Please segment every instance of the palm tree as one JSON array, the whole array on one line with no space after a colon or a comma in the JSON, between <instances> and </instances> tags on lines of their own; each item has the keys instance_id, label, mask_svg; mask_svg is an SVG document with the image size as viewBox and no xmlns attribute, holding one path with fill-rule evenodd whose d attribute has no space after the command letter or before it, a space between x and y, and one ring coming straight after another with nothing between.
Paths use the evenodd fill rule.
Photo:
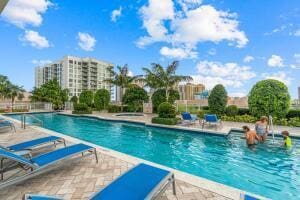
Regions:
<instances>
[{"instance_id":1,"label":"palm tree","mask_svg":"<svg viewBox=\"0 0 300 200\"><path fill-rule=\"evenodd\" d=\"M155 90L160 89L164 89L166 93L166 99L168 102L169 98L169 91L175 87L179 82L184 81L193 81L192 77L188 76L176 75L176 71L179 65L179 61L173 61L170 65L169 64L165 70L161 65L156 63L152 63L152 69L144 68L143 69L144 73L145 71L145 76L144 80L146 83L146 85Z\"/></svg>"},{"instance_id":2,"label":"palm tree","mask_svg":"<svg viewBox=\"0 0 300 200\"><path fill-rule=\"evenodd\" d=\"M15 98L21 96L22 96L25 91L23 88L23 87L17 85L11 84L10 84L7 89L7 93L6 97L10 98L11 100L12 106L12 108L15 101Z\"/></svg>"},{"instance_id":3,"label":"palm tree","mask_svg":"<svg viewBox=\"0 0 300 200\"><path fill-rule=\"evenodd\" d=\"M136 76L130 76L129 73L128 65L126 64L122 67L118 66L116 67L118 71L114 71L114 67L112 66L111 65L108 69L111 78L104 80L104 82L107 82L113 85L120 87L121 93L120 91L121 98L120 96L121 102L121 107L123 107L122 98L125 92L125 89L133 83L133 81L141 77L140 75Z\"/></svg>"},{"instance_id":4,"label":"palm tree","mask_svg":"<svg viewBox=\"0 0 300 200\"><path fill-rule=\"evenodd\" d=\"M1 75L0 76L0 98L7 98L8 90L10 83L11 85L10 81L9 81L7 76Z\"/></svg>"}]
</instances>

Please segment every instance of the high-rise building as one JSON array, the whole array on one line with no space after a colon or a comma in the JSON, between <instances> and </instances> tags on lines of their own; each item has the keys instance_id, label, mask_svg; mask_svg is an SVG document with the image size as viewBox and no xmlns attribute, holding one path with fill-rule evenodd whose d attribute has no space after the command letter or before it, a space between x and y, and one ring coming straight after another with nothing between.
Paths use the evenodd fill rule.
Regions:
<instances>
[{"instance_id":1,"label":"high-rise building","mask_svg":"<svg viewBox=\"0 0 300 200\"><path fill-rule=\"evenodd\" d=\"M62 88L69 90L69 96L79 96L82 91L87 90L91 90L95 91L102 88L106 89L111 92L111 95L114 96L112 88L110 84L103 81L111 76L107 69L109 66L113 66L113 64L101 61L96 59L90 58L83 58L71 56L65 56L64 58L58 61L42 66L37 66L35 69L35 86L38 87L50 80L57 79Z\"/></svg>"},{"instance_id":2,"label":"high-rise building","mask_svg":"<svg viewBox=\"0 0 300 200\"><path fill-rule=\"evenodd\" d=\"M205 86L202 84L196 84L188 83L186 84L177 86L180 94L180 100L195 100L195 95L196 95L204 91L205 90Z\"/></svg>"},{"instance_id":3,"label":"high-rise building","mask_svg":"<svg viewBox=\"0 0 300 200\"><path fill-rule=\"evenodd\" d=\"M300 100L300 87L298 87L298 100Z\"/></svg>"}]
</instances>

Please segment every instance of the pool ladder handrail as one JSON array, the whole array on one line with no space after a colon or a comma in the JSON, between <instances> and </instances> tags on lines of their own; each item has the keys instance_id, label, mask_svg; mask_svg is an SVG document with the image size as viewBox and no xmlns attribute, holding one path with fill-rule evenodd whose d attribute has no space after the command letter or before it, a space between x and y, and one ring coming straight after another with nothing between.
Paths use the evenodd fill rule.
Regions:
<instances>
[{"instance_id":1,"label":"pool ladder handrail","mask_svg":"<svg viewBox=\"0 0 300 200\"><path fill-rule=\"evenodd\" d=\"M26 129L26 117L29 117L37 121L37 123L32 123L32 125L36 124L42 127L43 127L43 121L39 119L32 115L28 114L22 114L21 119L21 127L25 129ZM28 124L27 124L28 126L30 125Z\"/></svg>"},{"instance_id":2,"label":"pool ladder handrail","mask_svg":"<svg viewBox=\"0 0 300 200\"><path fill-rule=\"evenodd\" d=\"M271 133L272 133L273 143L275 142L274 131L273 118L270 114L269 117L269 118Z\"/></svg>"}]
</instances>

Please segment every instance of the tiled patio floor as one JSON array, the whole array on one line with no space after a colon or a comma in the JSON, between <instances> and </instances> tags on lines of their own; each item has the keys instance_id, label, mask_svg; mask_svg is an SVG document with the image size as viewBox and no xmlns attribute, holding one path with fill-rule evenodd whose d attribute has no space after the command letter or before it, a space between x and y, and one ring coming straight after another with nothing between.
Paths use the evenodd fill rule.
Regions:
<instances>
[{"instance_id":1,"label":"tiled patio floor","mask_svg":"<svg viewBox=\"0 0 300 200\"><path fill-rule=\"evenodd\" d=\"M71 159L65 162L53 170L12 186L0 190L0 199L4 199L9 200L13 199L20 200L25 193L34 193L61 196L66 199L87 199L91 194L107 185L116 178L133 166L132 164L108 155L98 153L99 163L97 164L93 155L82 157L79 159ZM165 193L158 199L163 200L178 200L182 199L187 200L200 200L204 199L217 200L228 199L217 194L178 180L176 180L177 194L175 197L172 193L171 187L167 189ZM7 145L44 136L47 134L28 128L25 130L20 129L17 124L17 133L7 132L0 132L0 145ZM38 151L50 151L49 146Z\"/></svg>"}]
</instances>

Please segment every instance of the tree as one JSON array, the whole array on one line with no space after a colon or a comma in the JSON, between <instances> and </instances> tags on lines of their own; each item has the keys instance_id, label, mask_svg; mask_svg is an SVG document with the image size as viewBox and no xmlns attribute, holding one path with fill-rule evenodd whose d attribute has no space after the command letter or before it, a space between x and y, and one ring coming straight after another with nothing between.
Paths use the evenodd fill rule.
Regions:
<instances>
[{"instance_id":1,"label":"tree","mask_svg":"<svg viewBox=\"0 0 300 200\"><path fill-rule=\"evenodd\" d=\"M104 89L100 89L98 90L97 90L94 96L94 102L95 106L99 111L105 109L107 109L108 105L110 101L110 94L108 90Z\"/></svg>"},{"instance_id":2,"label":"tree","mask_svg":"<svg viewBox=\"0 0 300 200\"><path fill-rule=\"evenodd\" d=\"M264 80L260 81L254 85L250 92L248 100L249 107L250 111L254 116L259 117L265 115L271 115L275 117L282 118L286 116L290 107L290 97L287 86L283 83L279 81L271 79L267 79L269 80Z\"/></svg>"},{"instance_id":3,"label":"tree","mask_svg":"<svg viewBox=\"0 0 300 200\"><path fill-rule=\"evenodd\" d=\"M71 102L75 104L78 103L78 97L77 96L73 96L70 100Z\"/></svg>"},{"instance_id":4,"label":"tree","mask_svg":"<svg viewBox=\"0 0 300 200\"><path fill-rule=\"evenodd\" d=\"M169 97L168 102L166 96L166 94L165 89L159 89L155 91L152 96L153 111L156 112L158 111L158 108L160 104L167 101L168 103L174 104L176 100L180 99L180 95L178 91L179 90L172 90L174 89L169 90Z\"/></svg>"},{"instance_id":5,"label":"tree","mask_svg":"<svg viewBox=\"0 0 300 200\"><path fill-rule=\"evenodd\" d=\"M148 101L148 96L146 91L142 88L136 85L132 85L128 87L128 88L125 92L124 96L123 97L123 103L128 105L128 109L131 111L136 112L144 105L142 105L144 101Z\"/></svg>"},{"instance_id":6,"label":"tree","mask_svg":"<svg viewBox=\"0 0 300 200\"><path fill-rule=\"evenodd\" d=\"M212 90L208 98L208 101L209 109L212 113L219 114L224 114L226 108L227 102L227 94L226 90L223 85L219 84L212 89Z\"/></svg>"},{"instance_id":7,"label":"tree","mask_svg":"<svg viewBox=\"0 0 300 200\"><path fill-rule=\"evenodd\" d=\"M12 107L13 105L16 97L21 97L23 95L24 98L23 92L24 94L25 90L20 86L12 84L9 84L7 91L7 97L11 98Z\"/></svg>"},{"instance_id":8,"label":"tree","mask_svg":"<svg viewBox=\"0 0 300 200\"><path fill-rule=\"evenodd\" d=\"M164 89L165 91L166 100L168 101L170 93L170 90L174 89L174 88L179 82L184 81L189 81L193 80L192 77L188 76L176 75L176 70L178 69L179 63L178 61L173 61L170 65L169 64L165 70L160 64L153 63L152 65L152 69L144 68L143 69L144 73L145 71L145 76L144 81L146 82L146 86L148 86L156 91L156 90L160 89Z\"/></svg>"},{"instance_id":9,"label":"tree","mask_svg":"<svg viewBox=\"0 0 300 200\"><path fill-rule=\"evenodd\" d=\"M54 109L59 109L63 107L64 103L64 102L68 100L68 90L66 89L62 89L56 79L52 79L54 80L50 80L38 88L34 88L34 89L32 92L31 101L36 102L38 101L43 102L49 102L53 104Z\"/></svg>"},{"instance_id":10,"label":"tree","mask_svg":"<svg viewBox=\"0 0 300 200\"><path fill-rule=\"evenodd\" d=\"M142 76L130 76L129 73L129 69L127 64L122 67L118 66L116 67L118 71L114 71L114 67L112 66L108 68L109 73L111 78L104 80L104 82L107 82L116 86L120 87L121 92L120 96L121 94L120 100L121 98L121 109L123 109L123 103L122 99L125 92L125 89L128 88L129 85L133 83L133 81L141 77Z\"/></svg>"},{"instance_id":11,"label":"tree","mask_svg":"<svg viewBox=\"0 0 300 200\"><path fill-rule=\"evenodd\" d=\"M9 81L7 76L1 75L0 76L0 98L6 98L8 93L8 88L11 83Z\"/></svg>"},{"instance_id":12,"label":"tree","mask_svg":"<svg viewBox=\"0 0 300 200\"><path fill-rule=\"evenodd\" d=\"M79 102L82 103L86 104L87 106L92 107L93 105L94 93L90 90L84 90L86 91L82 91L79 97Z\"/></svg>"}]
</instances>

